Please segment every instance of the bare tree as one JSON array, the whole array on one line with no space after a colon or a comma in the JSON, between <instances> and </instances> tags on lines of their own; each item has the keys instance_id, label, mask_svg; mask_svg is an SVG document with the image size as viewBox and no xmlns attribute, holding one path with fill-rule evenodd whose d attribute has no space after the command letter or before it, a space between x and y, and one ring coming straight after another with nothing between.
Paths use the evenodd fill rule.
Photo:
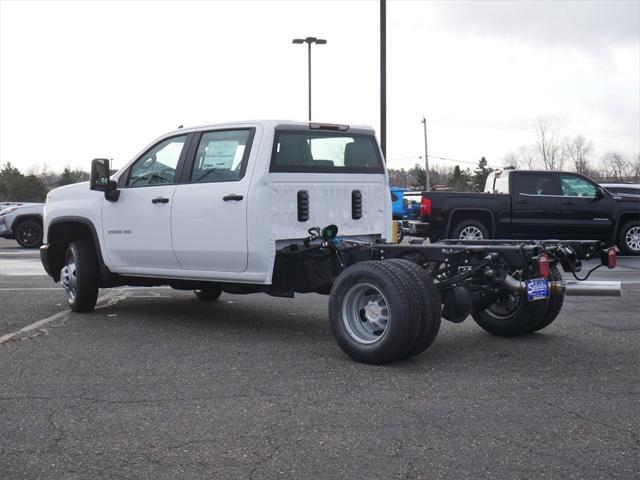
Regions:
<instances>
[{"instance_id":1,"label":"bare tree","mask_svg":"<svg viewBox=\"0 0 640 480\"><path fill-rule=\"evenodd\" d=\"M606 153L602 158L602 166L606 173L606 175L616 180L620 180L630 175L631 166L623 154L619 152L612 151Z\"/></svg>"},{"instance_id":2,"label":"bare tree","mask_svg":"<svg viewBox=\"0 0 640 480\"><path fill-rule=\"evenodd\" d=\"M589 156L593 153L594 147L593 142L580 135L566 141L566 152L570 161L571 161L576 172L585 175L590 171L589 162Z\"/></svg>"},{"instance_id":3,"label":"bare tree","mask_svg":"<svg viewBox=\"0 0 640 480\"><path fill-rule=\"evenodd\" d=\"M520 146L518 150L507 153L503 159L503 162L505 166L521 169L526 169L530 170L535 168L537 151L534 146Z\"/></svg>"},{"instance_id":4,"label":"bare tree","mask_svg":"<svg viewBox=\"0 0 640 480\"><path fill-rule=\"evenodd\" d=\"M567 152L564 144L559 138L558 133L550 129L543 121L539 121L537 127L537 135L536 146L538 155L540 156L545 169L554 171L562 169L567 156Z\"/></svg>"},{"instance_id":5,"label":"bare tree","mask_svg":"<svg viewBox=\"0 0 640 480\"><path fill-rule=\"evenodd\" d=\"M27 170L27 174L36 176L40 181L44 182L48 180L53 173L50 168L46 161L41 162L43 163L33 165Z\"/></svg>"}]
</instances>

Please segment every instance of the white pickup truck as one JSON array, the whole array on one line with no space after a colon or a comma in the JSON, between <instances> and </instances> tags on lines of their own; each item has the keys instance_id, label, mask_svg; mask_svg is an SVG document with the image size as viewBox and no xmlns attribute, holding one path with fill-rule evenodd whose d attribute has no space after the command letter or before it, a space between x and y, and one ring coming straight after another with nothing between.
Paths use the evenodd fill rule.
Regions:
<instances>
[{"instance_id":1,"label":"white pickup truck","mask_svg":"<svg viewBox=\"0 0 640 480\"><path fill-rule=\"evenodd\" d=\"M37 248L42 244L43 234L43 203L26 203L13 202L5 208L0 211L0 237L10 239L15 239L22 248Z\"/></svg>"},{"instance_id":2,"label":"white pickup truck","mask_svg":"<svg viewBox=\"0 0 640 480\"><path fill-rule=\"evenodd\" d=\"M95 307L98 289L124 285L168 285L177 289L194 290L199 300L216 300L223 291L236 294L262 292L279 297L308 292L329 294L329 317L334 336L344 351L357 361L383 363L416 355L426 349L438 334L441 316L458 323L471 314L483 328L497 335L519 335L544 328L558 316L564 295L620 295L620 282L562 282L557 266L573 272L580 271L581 259L597 257L611 269L615 264L615 250L602 250L600 242L444 241L437 243L392 244L384 241L393 237L387 171L372 129L367 127L271 121L249 121L176 130L156 139L111 178L108 160L92 161L91 182L56 188L47 197L44 220L45 239L40 254L47 273L64 286L71 310L87 313Z\"/></svg>"}]
</instances>

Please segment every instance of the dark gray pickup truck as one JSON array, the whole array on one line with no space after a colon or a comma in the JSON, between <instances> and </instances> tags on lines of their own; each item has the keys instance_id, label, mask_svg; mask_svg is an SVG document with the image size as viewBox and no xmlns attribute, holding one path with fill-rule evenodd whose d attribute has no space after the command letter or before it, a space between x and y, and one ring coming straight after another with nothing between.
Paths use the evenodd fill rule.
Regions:
<instances>
[{"instance_id":1,"label":"dark gray pickup truck","mask_svg":"<svg viewBox=\"0 0 640 480\"><path fill-rule=\"evenodd\" d=\"M403 232L408 235L429 237L433 241L445 238L476 240L493 238L508 239L585 239L606 241L610 245L617 245L623 254L640 255L640 198L613 194L585 176L569 172L504 170L491 173L488 177L484 193L446 192L422 192L420 213L417 218L403 221Z\"/></svg>"}]
</instances>

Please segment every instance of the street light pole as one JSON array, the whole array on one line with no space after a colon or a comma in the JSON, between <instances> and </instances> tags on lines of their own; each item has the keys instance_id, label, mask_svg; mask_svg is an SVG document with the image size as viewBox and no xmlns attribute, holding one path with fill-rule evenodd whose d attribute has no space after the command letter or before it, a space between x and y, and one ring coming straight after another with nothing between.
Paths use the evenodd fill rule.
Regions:
<instances>
[{"instance_id":1,"label":"street light pole","mask_svg":"<svg viewBox=\"0 0 640 480\"><path fill-rule=\"evenodd\" d=\"M305 38L299 38L293 39L292 43L296 44L300 44L307 43L308 47L308 118L311 122L311 97L312 87L311 64L311 44L314 43L319 45L328 43L326 39L321 39L314 37L307 37Z\"/></svg>"},{"instance_id":2,"label":"street light pole","mask_svg":"<svg viewBox=\"0 0 640 480\"><path fill-rule=\"evenodd\" d=\"M425 191L430 191L430 177L428 157L427 133L426 123L426 119L424 114L421 123L423 124L424 130L425 157Z\"/></svg>"}]
</instances>

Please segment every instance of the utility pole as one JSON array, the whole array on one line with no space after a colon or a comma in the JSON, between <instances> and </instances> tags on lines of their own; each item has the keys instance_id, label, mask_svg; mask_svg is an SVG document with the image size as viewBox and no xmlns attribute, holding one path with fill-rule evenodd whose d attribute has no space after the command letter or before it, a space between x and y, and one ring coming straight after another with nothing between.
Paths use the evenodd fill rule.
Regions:
<instances>
[{"instance_id":1,"label":"utility pole","mask_svg":"<svg viewBox=\"0 0 640 480\"><path fill-rule=\"evenodd\" d=\"M428 153L427 134L427 130L426 119L424 115L421 122L423 124L424 130L425 160L425 191L430 191L430 175L429 168Z\"/></svg>"},{"instance_id":2,"label":"utility pole","mask_svg":"<svg viewBox=\"0 0 640 480\"><path fill-rule=\"evenodd\" d=\"M381 149L386 163L386 78L386 0L380 0L380 122L381 126L380 131Z\"/></svg>"}]
</instances>

